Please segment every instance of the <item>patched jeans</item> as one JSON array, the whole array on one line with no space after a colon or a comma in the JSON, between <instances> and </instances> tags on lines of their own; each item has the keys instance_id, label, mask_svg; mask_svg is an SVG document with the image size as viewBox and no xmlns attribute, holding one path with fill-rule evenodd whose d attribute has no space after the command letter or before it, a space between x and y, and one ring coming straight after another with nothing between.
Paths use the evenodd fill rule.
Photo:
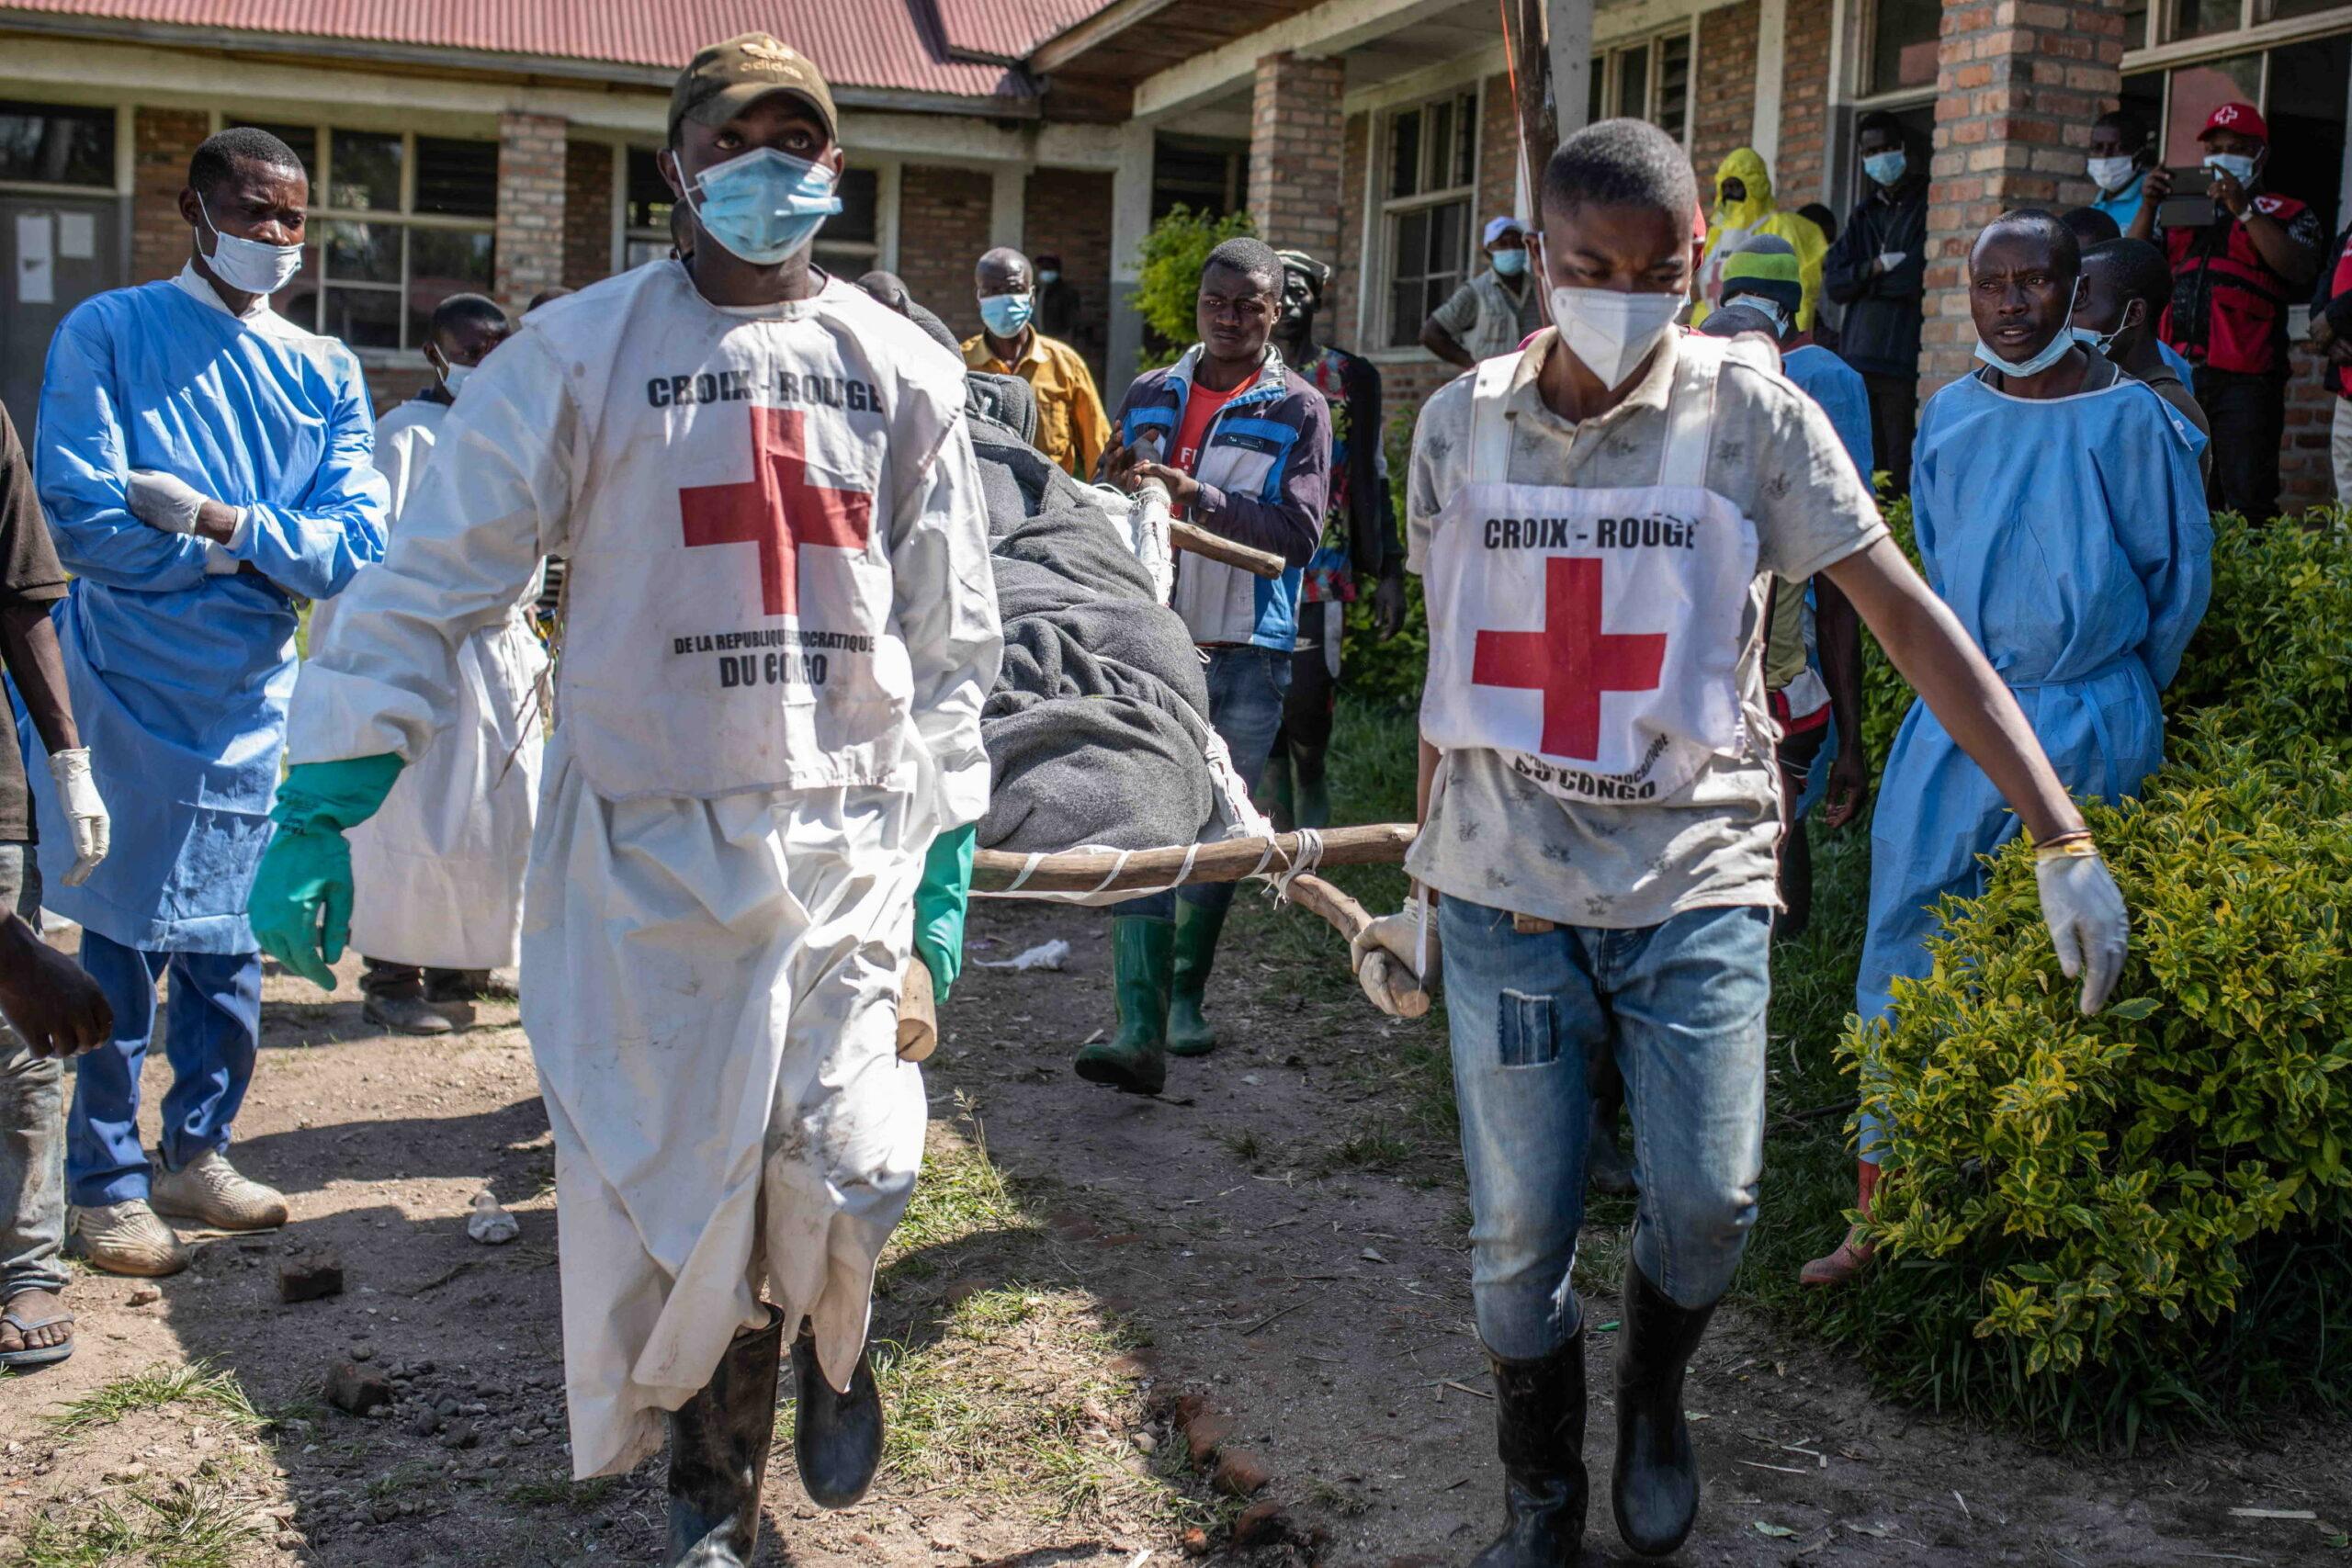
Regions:
<instances>
[{"instance_id":1,"label":"patched jeans","mask_svg":"<svg viewBox=\"0 0 2352 1568\"><path fill-rule=\"evenodd\" d=\"M5 1021L0 1021L0 1301L28 1289L61 1291L67 1280L61 1258L64 1217L62 1066L57 1059L36 1057ZM41 876L30 844L0 842L0 910L12 909L31 922L37 917Z\"/></svg>"},{"instance_id":2,"label":"patched jeans","mask_svg":"<svg viewBox=\"0 0 2352 1568\"><path fill-rule=\"evenodd\" d=\"M1517 933L1510 913L1451 897L1442 899L1442 977L1472 1210L1473 1280L1476 1323L1487 1348L1506 1359L1534 1359L1556 1350L1577 1331L1581 1313L1570 1273L1584 1208L1589 1121L1588 1055L1613 1048L1626 1088L1640 1195L1631 1255L1646 1278L1683 1307L1713 1303L1729 1286L1755 1216L1762 1161L1770 910L1758 907L1691 910L1650 929L1613 930L1562 926L1540 934Z\"/></svg>"},{"instance_id":3,"label":"patched jeans","mask_svg":"<svg viewBox=\"0 0 2352 1568\"><path fill-rule=\"evenodd\" d=\"M1292 679L1292 652L1249 646L1209 649L1206 674L1212 726L1226 744L1245 789L1252 786L1264 772L1282 718ZM1172 918L1177 897L1203 908L1221 910L1231 905L1237 883L1190 884L1179 890L1146 896L1112 906L1114 915Z\"/></svg>"}]
</instances>

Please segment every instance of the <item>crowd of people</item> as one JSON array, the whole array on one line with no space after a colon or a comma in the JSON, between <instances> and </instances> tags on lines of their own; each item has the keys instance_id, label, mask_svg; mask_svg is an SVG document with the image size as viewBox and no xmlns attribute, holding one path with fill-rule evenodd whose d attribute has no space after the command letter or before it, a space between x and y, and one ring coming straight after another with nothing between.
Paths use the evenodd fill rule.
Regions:
<instances>
[{"instance_id":1,"label":"crowd of people","mask_svg":"<svg viewBox=\"0 0 2352 1568\"><path fill-rule=\"evenodd\" d=\"M0 747L0 1366L53 1363L73 1349L60 1243L124 1275L185 1267L174 1218L233 1232L282 1224L288 1205L228 1156L259 1043L264 954L329 990L352 947L369 1020L412 1034L457 1030L513 968L557 1151L564 1353L575 1472L593 1477L669 1450L670 1562L747 1562L787 1347L801 1479L816 1503L854 1503L879 1462L884 1415L865 1346L873 1269L917 1181L927 1107L896 1027L910 955L952 983L989 767L978 720L1003 652L972 424L1009 409L1052 464L1272 558L1272 576L1185 555L1171 596L1205 668L1209 726L1284 826L1322 827L1347 604L1393 636L1419 574L1429 615L1411 901L1354 942L1368 997L1374 952L1444 994L1470 1191L1476 1325L1492 1364L1506 1519L1477 1568L1575 1562L1587 1517L1585 1312L1570 1273L1588 1181L1639 1190L1618 1337L1613 1522L1638 1552L1671 1552L1692 1528L1700 1485L1681 1381L1758 1216L1771 945L1808 918L1807 809L1837 828L1864 814L1860 626L1919 693L1878 784L1859 1014L1883 1016L1898 977L1924 974L1938 900L1978 886L1981 854L2029 834L2051 939L2092 1013L2120 975L2129 918L2075 803L2129 795L2162 759L2160 694L2207 602L2212 505L2276 502L2248 433L2275 428L2287 296L2318 273L2310 209L2262 188L2267 133L2248 105L2212 115L2203 214L2183 206L2128 116L2098 123L2093 209L2006 213L1973 240L1964 275L1977 368L1917 405L1927 172L1886 116L1860 128L1870 192L1846 220L1781 209L1753 151L1725 160L1707 214L1684 152L1647 123L1611 119L1570 137L1544 166L1534 215L1485 225L1486 268L1428 318L1422 344L1464 371L1419 409L1397 526L1378 370L1322 330L1329 261L1243 237L1217 246L1198 276L1195 343L1103 405L1046 259L993 248L974 265L980 333L958 344L895 276L834 279L810 260L845 162L831 88L797 51L752 33L702 50L675 82L660 171L677 198L673 254L525 313L461 293L431 314L426 390L375 420L356 356L269 309L300 265L310 191L297 154L262 130L223 130L198 150L179 200L190 252L178 276L87 301L57 332L29 456L0 417L0 634L25 757ZM1075 1053L1080 1077L1143 1096L1219 1043L1206 1004L1231 883L1137 897L1111 911L1116 1027ZM140 1077L168 976L161 1147L140 1145ZM1888 534L1872 484L1910 495L1923 578ZM2314 316L2342 380L2352 349L2352 288ZM1805 1271L1832 1286L1870 1264L1860 1229ZM1871 1210L1884 1129L1862 1127L1857 1209ZM80 925L78 964L40 942L40 908ZM533 629L552 592L558 648Z\"/></svg>"}]
</instances>

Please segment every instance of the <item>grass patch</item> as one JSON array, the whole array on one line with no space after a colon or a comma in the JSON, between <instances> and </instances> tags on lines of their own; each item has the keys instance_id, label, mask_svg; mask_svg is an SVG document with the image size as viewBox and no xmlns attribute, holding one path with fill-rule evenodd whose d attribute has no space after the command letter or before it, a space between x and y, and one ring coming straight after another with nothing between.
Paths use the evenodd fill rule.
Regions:
<instances>
[{"instance_id":1,"label":"grass patch","mask_svg":"<svg viewBox=\"0 0 2352 1568\"><path fill-rule=\"evenodd\" d=\"M522 1506L538 1507L559 1507L583 1512L593 1511L600 1507L619 1484L619 1477L605 1475L577 1482L563 1477L524 1482L508 1487L503 1495L508 1501Z\"/></svg>"},{"instance_id":2,"label":"grass patch","mask_svg":"<svg viewBox=\"0 0 2352 1568\"><path fill-rule=\"evenodd\" d=\"M24 1568L119 1568L133 1562L144 1568L228 1568L263 1536L249 1520L251 1507L215 1489L198 1486L157 1498L133 1497L126 1508L105 1502L70 1515L51 1508L36 1516L25 1545Z\"/></svg>"},{"instance_id":3,"label":"grass patch","mask_svg":"<svg viewBox=\"0 0 2352 1568\"><path fill-rule=\"evenodd\" d=\"M160 1365L114 1380L67 1404L49 1419L54 1433L66 1438L143 1412L187 1405L233 1426L258 1429L267 1420L252 1404L233 1372L202 1359L180 1366Z\"/></svg>"},{"instance_id":4,"label":"grass patch","mask_svg":"<svg viewBox=\"0 0 2352 1568\"><path fill-rule=\"evenodd\" d=\"M1328 1175L1349 1169L1385 1172L1396 1170L1406 1164L1417 1152L1414 1141L1396 1132L1366 1131L1351 1136L1325 1149L1317 1160L1317 1175Z\"/></svg>"}]
</instances>

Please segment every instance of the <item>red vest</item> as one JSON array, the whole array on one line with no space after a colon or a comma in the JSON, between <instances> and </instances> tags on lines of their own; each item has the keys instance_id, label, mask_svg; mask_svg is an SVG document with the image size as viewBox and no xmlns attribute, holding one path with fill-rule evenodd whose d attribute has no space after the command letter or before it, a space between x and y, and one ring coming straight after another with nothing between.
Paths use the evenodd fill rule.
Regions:
<instances>
[{"instance_id":1,"label":"red vest","mask_svg":"<svg viewBox=\"0 0 2352 1568\"><path fill-rule=\"evenodd\" d=\"M2342 246L2335 263L2325 299L2331 301L2352 292L2352 228L2347 228ZM2330 364L2325 369L2324 384L2339 396L2352 399L2352 367Z\"/></svg>"},{"instance_id":2,"label":"red vest","mask_svg":"<svg viewBox=\"0 0 2352 1568\"><path fill-rule=\"evenodd\" d=\"M2263 260L2243 224L2223 216L2207 227L2165 229L2163 237L2175 278L2174 297L2162 323L2163 337L2194 364L2229 372L2268 374L2284 372L2287 363L2286 319L2291 285ZM2254 209L2286 225L2305 210L2305 204L2291 197L2265 193L2253 197Z\"/></svg>"}]
</instances>

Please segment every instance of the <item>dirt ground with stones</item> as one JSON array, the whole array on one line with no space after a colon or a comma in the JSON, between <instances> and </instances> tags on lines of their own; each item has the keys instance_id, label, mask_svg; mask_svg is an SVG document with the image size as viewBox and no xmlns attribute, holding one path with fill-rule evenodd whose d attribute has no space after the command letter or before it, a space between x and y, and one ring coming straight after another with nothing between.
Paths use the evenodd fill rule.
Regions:
<instances>
[{"instance_id":1,"label":"dirt ground with stones","mask_svg":"<svg viewBox=\"0 0 2352 1568\"><path fill-rule=\"evenodd\" d=\"M1065 973L972 969L957 988L930 1077L933 1167L878 1280L876 1323L895 1430L882 1481L860 1508L820 1516L799 1496L783 1412L759 1562L806 1566L1157 1564L1190 1554L1241 1563L1466 1564L1498 1514L1488 1386L1471 1324L1460 1168L1440 1140L1404 1134L1412 1088L1399 1056L1431 1026L1383 1022L1332 974L1301 988L1265 956L1271 914L1238 916L1211 1007L1227 1043L1209 1060L1176 1064L1164 1099L1123 1099L1071 1077L1069 1049L1109 1019L1107 921L1087 910L996 903L975 912L973 958L1000 961L1054 936L1076 950ZM525 1040L505 1006L448 1039L383 1038L362 1023L349 965L335 998L273 974L263 1060L239 1128L239 1165L288 1192L294 1219L278 1234L203 1239L192 1269L155 1286L80 1273L71 1292L81 1345L63 1367L0 1382L0 1564L240 1568L247 1564L637 1564L659 1561L662 1495L657 1464L605 1482L570 1482L562 1416L550 1148ZM1853 1369L1776 1326L1725 1312L1694 1367L1689 1394L1708 1492L1685 1563L2292 1563L2346 1560L2328 1539L2352 1514L2348 1432L2296 1427L2262 1450L2232 1439L2128 1461L2062 1457L1872 1398ZM1600 1292L1623 1238L1600 1230L1587 1238L1595 1392L1587 1455L1599 1486L1588 1561L1622 1562L1607 1511L1612 1303ZM521 1221L519 1240L492 1249L467 1239L468 1202L486 1183ZM340 1259L342 1292L284 1305L279 1274ZM345 1402L392 1401L356 1416L326 1400L338 1362Z\"/></svg>"}]
</instances>

